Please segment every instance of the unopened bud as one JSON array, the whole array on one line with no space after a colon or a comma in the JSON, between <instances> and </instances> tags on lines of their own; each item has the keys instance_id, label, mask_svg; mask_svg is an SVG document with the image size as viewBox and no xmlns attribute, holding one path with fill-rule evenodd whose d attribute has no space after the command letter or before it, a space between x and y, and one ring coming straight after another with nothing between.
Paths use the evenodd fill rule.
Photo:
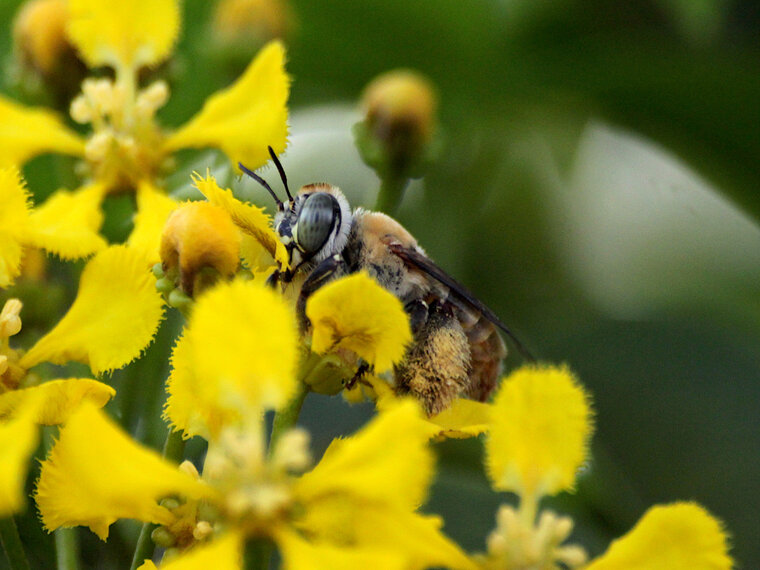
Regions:
<instances>
[{"instance_id":1,"label":"unopened bud","mask_svg":"<svg viewBox=\"0 0 760 570\"><path fill-rule=\"evenodd\" d=\"M382 152L381 156L369 157L377 161L383 161L385 168L402 171L415 166L424 156L433 138L436 128L437 100L431 83L418 73L410 70L394 70L379 76L370 83L365 90L362 99L362 106L365 114L364 127L366 131L364 135L372 138L377 146L376 152Z\"/></svg>"},{"instance_id":2,"label":"unopened bud","mask_svg":"<svg viewBox=\"0 0 760 570\"><path fill-rule=\"evenodd\" d=\"M231 277L236 271L239 265L240 233L228 214L221 207L202 201L186 203L176 209L169 217L164 227L161 241L160 254L165 273L169 274L178 269L179 285L182 291L192 297L197 285L204 286L215 280L214 273L225 278Z\"/></svg>"},{"instance_id":3,"label":"unopened bud","mask_svg":"<svg viewBox=\"0 0 760 570\"><path fill-rule=\"evenodd\" d=\"M220 0L216 5L212 18L212 30L215 41L222 47L226 47L247 50L256 50L269 40L285 37L292 19L289 6L284 0Z\"/></svg>"},{"instance_id":4,"label":"unopened bud","mask_svg":"<svg viewBox=\"0 0 760 570\"><path fill-rule=\"evenodd\" d=\"M86 73L86 66L79 58L75 49L66 36L66 28L68 17L67 0L29 0L21 5L13 24L14 51L22 73L21 80L26 75L39 81L52 90L59 102L69 101L78 88Z\"/></svg>"},{"instance_id":5,"label":"unopened bud","mask_svg":"<svg viewBox=\"0 0 760 570\"><path fill-rule=\"evenodd\" d=\"M15 46L24 61L42 73L51 73L58 64L64 51L72 49L67 39L65 30L67 19L67 0L32 0L24 3L21 7L13 23L13 37Z\"/></svg>"},{"instance_id":6,"label":"unopened bud","mask_svg":"<svg viewBox=\"0 0 760 570\"><path fill-rule=\"evenodd\" d=\"M151 533L151 540L158 546L165 548L170 548L176 544L176 536L167 528L163 526L158 526Z\"/></svg>"}]
</instances>

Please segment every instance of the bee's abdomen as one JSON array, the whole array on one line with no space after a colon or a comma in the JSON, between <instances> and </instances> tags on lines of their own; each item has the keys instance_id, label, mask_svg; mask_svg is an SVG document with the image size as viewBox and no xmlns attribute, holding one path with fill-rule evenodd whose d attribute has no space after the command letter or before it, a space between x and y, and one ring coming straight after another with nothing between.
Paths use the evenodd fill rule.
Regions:
<instances>
[{"instance_id":1,"label":"bee's abdomen","mask_svg":"<svg viewBox=\"0 0 760 570\"><path fill-rule=\"evenodd\" d=\"M469 381L464 394L470 398L480 401L486 401L498 383L503 367L503 361L507 354L507 349L495 325L488 320L479 313L465 308L457 308L457 316L468 339L470 350L470 368Z\"/></svg>"},{"instance_id":2,"label":"bee's abdomen","mask_svg":"<svg viewBox=\"0 0 760 570\"><path fill-rule=\"evenodd\" d=\"M412 394L421 402L428 415L433 415L449 407L452 401L466 389L470 372L470 357L467 338L450 306L439 302L431 305L427 319L415 333L415 340L407 351L404 361L395 368L396 391L401 394Z\"/></svg>"}]
</instances>

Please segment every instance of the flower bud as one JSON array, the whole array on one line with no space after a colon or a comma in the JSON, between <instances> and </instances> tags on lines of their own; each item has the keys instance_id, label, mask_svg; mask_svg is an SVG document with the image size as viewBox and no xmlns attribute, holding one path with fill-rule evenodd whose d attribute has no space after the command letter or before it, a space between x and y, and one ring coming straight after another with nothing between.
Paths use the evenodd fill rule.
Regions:
<instances>
[{"instance_id":1,"label":"flower bud","mask_svg":"<svg viewBox=\"0 0 760 570\"><path fill-rule=\"evenodd\" d=\"M169 529L163 526L158 526L151 533L151 539L158 547L169 548L176 544L176 538Z\"/></svg>"},{"instance_id":2,"label":"flower bud","mask_svg":"<svg viewBox=\"0 0 760 570\"><path fill-rule=\"evenodd\" d=\"M436 128L437 99L432 86L428 80L416 72L409 70L394 70L378 76L367 86L362 97L362 105L365 115L364 125L366 137L373 139L382 155L375 157L375 162L382 161L385 168L403 172L413 166L423 158L433 138Z\"/></svg>"},{"instance_id":3,"label":"flower bud","mask_svg":"<svg viewBox=\"0 0 760 570\"><path fill-rule=\"evenodd\" d=\"M161 240L160 255L166 277L178 277L178 285L183 292L191 296L198 291L198 287L205 288L219 277L230 278L238 269L241 238L238 230L227 213L220 207L209 203L200 201L186 203L172 213L165 224Z\"/></svg>"},{"instance_id":4,"label":"flower bud","mask_svg":"<svg viewBox=\"0 0 760 570\"><path fill-rule=\"evenodd\" d=\"M86 66L79 58L75 49L68 39L66 33L68 10L66 0L29 0L21 5L13 24L14 51L21 70L21 81L30 80L39 81L53 92L59 103L67 102L77 91L80 83L86 74Z\"/></svg>"},{"instance_id":5,"label":"flower bud","mask_svg":"<svg viewBox=\"0 0 760 570\"><path fill-rule=\"evenodd\" d=\"M212 18L212 30L215 41L221 46L253 52L272 39L285 37L290 23L290 8L284 0L220 0L216 5Z\"/></svg>"}]
</instances>

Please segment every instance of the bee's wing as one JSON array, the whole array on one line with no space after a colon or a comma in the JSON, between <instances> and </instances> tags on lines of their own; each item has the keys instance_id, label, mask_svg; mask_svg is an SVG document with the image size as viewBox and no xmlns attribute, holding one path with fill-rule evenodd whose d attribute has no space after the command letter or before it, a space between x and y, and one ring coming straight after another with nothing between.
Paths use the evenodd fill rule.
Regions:
<instances>
[{"instance_id":1,"label":"bee's wing","mask_svg":"<svg viewBox=\"0 0 760 570\"><path fill-rule=\"evenodd\" d=\"M510 330L498 317L493 311L478 299L465 287L449 275L429 258L415 249L394 241L387 244L389 251L402 259L407 266L423 272L447 287L454 299L468 308L473 309L481 314L505 333L511 339L522 356L532 362L536 360Z\"/></svg>"}]
</instances>

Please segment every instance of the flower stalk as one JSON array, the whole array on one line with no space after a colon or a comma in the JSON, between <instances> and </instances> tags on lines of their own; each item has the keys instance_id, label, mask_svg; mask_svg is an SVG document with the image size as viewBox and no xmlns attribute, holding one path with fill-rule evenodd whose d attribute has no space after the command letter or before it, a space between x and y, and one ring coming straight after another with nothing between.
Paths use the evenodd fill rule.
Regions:
<instances>
[{"instance_id":1,"label":"flower stalk","mask_svg":"<svg viewBox=\"0 0 760 570\"><path fill-rule=\"evenodd\" d=\"M244 570L269 570L274 545L271 541L265 538L257 537L247 539L244 547L243 566Z\"/></svg>"},{"instance_id":2,"label":"flower stalk","mask_svg":"<svg viewBox=\"0 0 760 570\"><path fill-rule=\"evenodd\" d=\"M59 570L80 570L79 555L79 543L78 528L59 528L54 533L55 537L57 568Z\"/></svg>"},{"instance_id":3,"label":"flower stalk","mask_svg":"<svg viewBox=\"0 0 760 570\"><path fill-rule=\"evenodd\" d=\"M269 443L268 452L270 457L276 448L276 444L281 436L290 429L295 426L306 397L310 391L310 387L305 382L299 382L296 393L285 407L274 415L272 430Z\"/></svg>"}]
</instances>

